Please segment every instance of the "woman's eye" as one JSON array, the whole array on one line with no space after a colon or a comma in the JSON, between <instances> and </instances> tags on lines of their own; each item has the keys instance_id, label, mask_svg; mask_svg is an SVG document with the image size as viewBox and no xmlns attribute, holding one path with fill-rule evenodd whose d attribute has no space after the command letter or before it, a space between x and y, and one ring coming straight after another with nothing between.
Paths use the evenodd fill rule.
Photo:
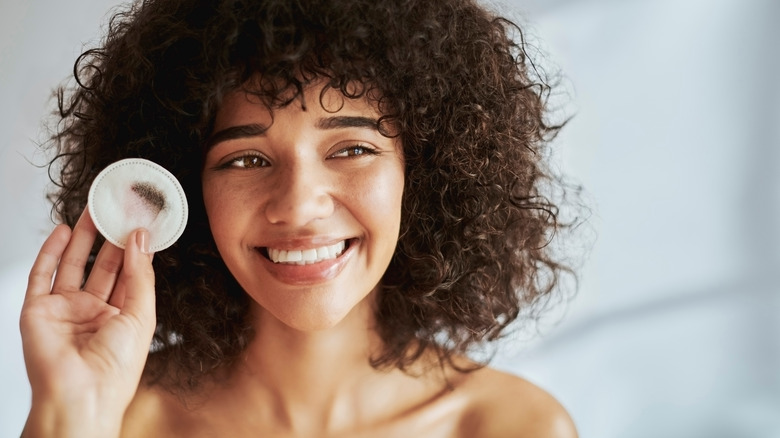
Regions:
<instances>
[{"instance_id":1,"label":"woman's eye","mask_svg":"<svg viewBox=\"0 0 780 438\"><path fill-rule=\"evenodd\" d=\"M261 156L257 155L244 155L232 159L225 163L225 167L249 169L268 166L269 164L267 160Z\"/></svg>"},{"instance_id":2,"label":"woman's eye","mask_svg":"<svg viewBox=\"0 0 780 438\"><path fill-rule=\"evenodd\" d=\"M373 148L361 145L354 145L340 150L330 157L337 158L342 158L355 157L365 155L376 155L378 152Z\"/></svg>"}]
</instances>

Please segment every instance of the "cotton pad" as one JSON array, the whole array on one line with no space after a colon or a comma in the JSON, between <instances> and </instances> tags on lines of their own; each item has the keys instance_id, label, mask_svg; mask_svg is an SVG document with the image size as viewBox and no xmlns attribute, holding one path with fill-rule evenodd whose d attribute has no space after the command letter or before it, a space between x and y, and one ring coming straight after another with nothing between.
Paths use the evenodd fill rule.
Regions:
<instances>
[{"instance_id":1,"label":"cotton pad","mask_svg":"<svg viewBox=\"0 0 780 438\"><path fill-rule=\"evenodd\" d=\"M164 168L148 159L132 158L115 162L98 174L90 188L88 196L88 209L98 231L111 243L124 249L129 233L138 228L144 228L149 231L150 239L149 247L152 252L160 251L172 245L183 233L188 217L188 206L185 194L178 180Z\"/></svg>"}]
</instances>

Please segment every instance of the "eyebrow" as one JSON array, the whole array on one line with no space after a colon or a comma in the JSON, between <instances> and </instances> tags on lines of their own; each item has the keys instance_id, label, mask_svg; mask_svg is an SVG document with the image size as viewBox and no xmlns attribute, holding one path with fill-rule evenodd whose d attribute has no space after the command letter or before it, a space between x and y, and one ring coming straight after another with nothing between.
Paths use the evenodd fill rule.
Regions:
<instances>
[{"instance_id":1,"label":"eyebrow","mask_svg":"<svg viewBox=\"0 0 780 438\"><path fill-rule=\"evenodd\" d=\"M209 137L206 143L206 148L209 149L218 143L231 140L261 136L267 131L268 127L260 124L250 124L246 125L242 125L230 127L219 131Z\"/></svg>"},{"instance_id":2,"label":"eyebrow","mask_svg":"<svg viewBox=\"0 0 780 438\"><path fill-rule=\"evenodd\" d=\"M355 116L335 116L331 117L318 119L315 125L318 129L328 129L351 128L364 128L378 130L379 125L378 120L369 117Z\"/></svg>"},{"instance_id":3,"label":"eyebrow","mask_svg":"<svg viewBox=\"0 0 780 438\"><path fill-rule=\"evenodd\" d=\"M231 140L263 136L270 127L260 124L249 124L230 127L219 131L210 136L206 142L206 146L207 150L211 148L218 143ZM318 119L315 123L315 127L322 130L350 128L362 128L374 130L379 132L379 123L377 119L359 116L334 116Z\"/></svg>"}]
</instances>

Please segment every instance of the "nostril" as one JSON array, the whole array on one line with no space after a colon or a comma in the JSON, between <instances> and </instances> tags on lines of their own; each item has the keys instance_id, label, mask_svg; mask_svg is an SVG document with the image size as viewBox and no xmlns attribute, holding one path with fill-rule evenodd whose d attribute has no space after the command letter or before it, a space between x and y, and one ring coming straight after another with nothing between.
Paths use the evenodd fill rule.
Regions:
<instances>
[{"instance_id":1,"label":"nostril","mask_svg":"<svg viewBox=\"0 0 780 438\"><path fill-rule=\"evenodd\" d=\"M332 215L335 208L334 201L328 193L317 193L317 189L308 188L308 192L304 193L301 191L290 190L268 201L264 208L265 215L269 222L273 224L284 224L296 226L301 226L309 223L314 220L326 218Z\"/></svg>"}]
</instances>

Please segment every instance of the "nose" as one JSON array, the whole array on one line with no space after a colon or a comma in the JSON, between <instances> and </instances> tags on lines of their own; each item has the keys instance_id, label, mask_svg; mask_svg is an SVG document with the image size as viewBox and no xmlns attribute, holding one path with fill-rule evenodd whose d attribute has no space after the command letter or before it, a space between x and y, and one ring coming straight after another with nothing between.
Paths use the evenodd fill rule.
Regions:
<instances>
[{"instance_id":1,"label":"nose","mask_svg":"<svg viewBox=\"0 0 780 438\"><path fill-rule=\"evenodd\" d=\"M298 227L307 225L313 221L329 217L333 213L335 206L330 192L331 186L325 169L319 169L315 166L304 166L300 164L282 166L277 169L277 177L274 181L275 185L272 189L264 210L267 220L273 224L281 224Z\"/></svg>"}]
</instances>

